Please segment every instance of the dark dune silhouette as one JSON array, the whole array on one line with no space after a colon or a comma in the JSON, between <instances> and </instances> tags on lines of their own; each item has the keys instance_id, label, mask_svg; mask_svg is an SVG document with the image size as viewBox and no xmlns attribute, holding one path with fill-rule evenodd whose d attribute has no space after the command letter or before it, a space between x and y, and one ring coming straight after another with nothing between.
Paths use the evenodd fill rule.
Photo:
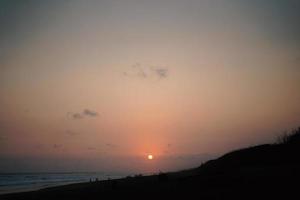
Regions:
<instances>
[{"instance_id":1,"label":"dark dune silhouette","mask_svg":"<svg viewBox=\"0 0 300 200\"><path fill-rule=\"evenodd\" d=\"M195 199L295 199L299 199L300 157L300 127L291 133L280 138L280 142L273 144L268 144L251 147L231 152L217 159L208 161L197 168L171 173L160 173L156 175L148 176L139 175L122 179L101 181L68 185L44 189L37 191L4 195L0 196L0 199L22 200L27 199L101 199Z\"/></svg>"}]
</instances>

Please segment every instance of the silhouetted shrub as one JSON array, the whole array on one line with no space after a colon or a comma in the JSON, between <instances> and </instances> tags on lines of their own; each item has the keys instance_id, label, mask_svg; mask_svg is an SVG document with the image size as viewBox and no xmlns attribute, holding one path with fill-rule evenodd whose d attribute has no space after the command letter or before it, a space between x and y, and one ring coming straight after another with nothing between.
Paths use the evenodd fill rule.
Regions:
<instances>
[{"instance_id":1,"label":"silhouetted shrub","mask_svg":"<svg viewBox=\"0 0 300 200\"><path fill-rule=\"evenodd\" d=\"M293 130L289 133L285 132L280 136L278 137L277 142L280 144L291 144L300 143L300 127L297 127L299 128Z\"/></svg>"},{"instance_id":2,"label":"silhouetted shrub","mask_svg":"<svg viewBox=\"0 0 300 200\"><path fill-rule=\"evenodd\" d=\"M287 143L289 134L285 131L285 132L278 136L277 139L277 143L279 144L283 144Z\"/></svg>"},{"instance_id":3,"label":"silhouetted shrub","mask_svg":"<svg viewBox=\"0 0 300 200\"><path fill-rule=\"evenodd\" d=\"M136 178L140 177L144 177L143 176L142 174L137 174L133 176Z\"/></svg>"}]
</instances>

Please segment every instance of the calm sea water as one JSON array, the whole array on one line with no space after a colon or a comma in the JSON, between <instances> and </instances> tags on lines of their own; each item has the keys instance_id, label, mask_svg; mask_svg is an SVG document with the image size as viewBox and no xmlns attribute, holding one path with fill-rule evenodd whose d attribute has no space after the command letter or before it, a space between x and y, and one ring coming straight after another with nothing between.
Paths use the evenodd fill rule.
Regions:
<instances>
[{"instance_id":1,"label":"calm sea water","mask_svg":"<svg viewBox=\"0 0 300 200\"><path fill-rule=\"evenodd\" d=\"M74 183L87 182L91 179L94 181L97 177L99 180L108 179L108 178L113 179L127 176L125 174L117 173L113 173L91 172L86 173L0 173L0 194L35 190L43 188L56 186L61 185Z\"/></svg>"}]
</instances>

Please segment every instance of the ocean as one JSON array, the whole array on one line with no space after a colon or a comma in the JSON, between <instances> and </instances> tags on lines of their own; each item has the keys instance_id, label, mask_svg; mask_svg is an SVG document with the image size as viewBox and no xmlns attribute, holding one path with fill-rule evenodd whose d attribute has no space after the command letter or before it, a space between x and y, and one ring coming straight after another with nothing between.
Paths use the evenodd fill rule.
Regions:
<instances>
[{"instance_id":1,"label":"ocean","mask_svg":"<svg viewBox=\"0 0 300 200\"><path fill-rule=\"evenodd\" d=\"M112 179L121 178L126 176L125 174L117 173L109 174L111 173L95 172L70 172L68 173L0 173L0 194L19 192L36 190L48 187L70 184L72 183L89 182L90 180L95 181L96 177L99 180Z\"/></svg>"}]
</instances>

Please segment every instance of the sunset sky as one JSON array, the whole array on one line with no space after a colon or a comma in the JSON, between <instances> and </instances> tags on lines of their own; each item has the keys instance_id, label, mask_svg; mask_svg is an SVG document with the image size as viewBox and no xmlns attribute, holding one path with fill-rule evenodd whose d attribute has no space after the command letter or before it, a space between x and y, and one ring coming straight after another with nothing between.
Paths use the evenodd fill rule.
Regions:
<instances>
[{"instance_id":1,"label":"sunset sky","mask_svg":"<svg viewBox=\"0 0 300 200\"><path fill-rule=\"evenodd\" d=\"M183 0L102 0L28 1L0 0L0 172L51 171L133 171L150 172L162 170L171 170L198 166L205 160L239 148L275 141L276 137L284 131L300 126L300 1L296 0ZM148 154L154 155L152 160L147 159Z\"/></svg>"}]
</instances>

